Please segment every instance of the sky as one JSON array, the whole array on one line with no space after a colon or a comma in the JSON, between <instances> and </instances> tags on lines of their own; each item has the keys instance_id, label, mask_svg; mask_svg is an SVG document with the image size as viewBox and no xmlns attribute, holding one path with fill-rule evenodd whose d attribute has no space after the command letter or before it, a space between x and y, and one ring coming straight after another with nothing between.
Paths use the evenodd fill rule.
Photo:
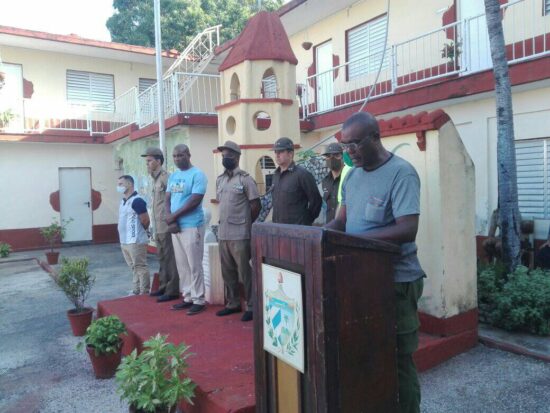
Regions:
<instances>
[{"instance_id":1,"label":"sky","mask_svg":"<svg viewBox=\"0 0 550 413\"><path fill-rule=\"evenodd\" d=\"M109 32L104 24L113 13L112 0L0 0L0 25L9 26L58 34L75 34L85 38L107 41L111 40Z\"/></svg>"}]
</instances>

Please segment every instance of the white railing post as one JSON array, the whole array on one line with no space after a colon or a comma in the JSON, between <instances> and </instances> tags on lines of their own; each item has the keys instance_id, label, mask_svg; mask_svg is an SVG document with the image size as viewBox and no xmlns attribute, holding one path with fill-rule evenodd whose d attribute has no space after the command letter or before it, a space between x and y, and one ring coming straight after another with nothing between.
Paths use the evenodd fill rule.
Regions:
<instances>
[{"instance_id":1,"label":"white railing post","mask_svg":"<svg viewBox=\"0 0 550 413\"><path fill-rule=\"evenodd\" d=\"M172 77L172 93L174 101L174 109L176 115L180 112L179 107L179 81L178 74L173 72Z\"/></svg>"},{"instance_id":2,"label":"white railing post","mask_svg":"<svg viewBox=\"0 0 550 413\"><path fill-rule=\"evenodd\" d=\"M90 105L87 105L86 116L87 125L87 129L89 132L90 136L91 136L93 131L92 130L91 111Z\"/></svg>"},{"instance_id":3,"label":"white railing post","mask_svg":"<svg viewBox=\"0 0 550 413\"><path fill-rule=\"evenodd\" d=\"M139 91L137 87L135 87L134 91L134 99L135 103L134 110L135 111L134 115L134 119L133 119L138 127L140 126L141 120L140 106L139 97Z\"/></svg>"},{"instance_id":4,"label":"white railing post","mask_svg":"<svg viewBox=\"0 0 550 413\"><path fill-rule=\"evenodd\" d=\"M397 87L398 86L397 81L398 80L397 73L397 46L392 44L391 49L391 62L392 60L391 67L391 91L393 92Z\"/></svg>"}]
</instances>

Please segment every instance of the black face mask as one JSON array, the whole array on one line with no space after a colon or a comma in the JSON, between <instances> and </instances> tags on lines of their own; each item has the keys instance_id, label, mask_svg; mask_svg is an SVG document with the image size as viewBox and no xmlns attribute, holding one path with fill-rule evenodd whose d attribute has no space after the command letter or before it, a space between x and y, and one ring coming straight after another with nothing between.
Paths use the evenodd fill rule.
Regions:
<instances>
[{"instance_id":1,"label":"black face mask","mask_svg":"<svg viewBox=\"0 0 550 413\"><path fill-rule=\"evenodd\" d=\"M232 170L236 168L237 164L236 160L232 158L223 157L222 160L222 164L224 167L225 168L229 170Z\"/></svg>"},{"instance_id":2,"label":"black face mask","mask_svg":"<svg viewBox=\"0 0 550 413\"><path fill-rule=\"evenodd\" d=\"M340 159L330 158L326 160L326 165L330 170L334 171L338 171L340 170L342 165L342 161Z\"/></svg>"}]
</instances>

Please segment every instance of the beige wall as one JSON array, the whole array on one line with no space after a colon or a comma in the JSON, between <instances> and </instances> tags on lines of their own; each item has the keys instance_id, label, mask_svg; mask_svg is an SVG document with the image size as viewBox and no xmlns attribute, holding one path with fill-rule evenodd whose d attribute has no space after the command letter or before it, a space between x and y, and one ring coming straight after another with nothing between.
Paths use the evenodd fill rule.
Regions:
<instances>
[{"instance_id":1,"label":"beige wall","mask_svg":"<svg viewBox=\"0 0 550 413\"><path fill-rule=\"evenodd\" d=\"M93 225L112 224L117 222L119 197L115 190L118 173L115 169L111 147L107 145L73 144L49 144L14 142L16 143L0 142L0 175L2 183L2 194L8 195L0 204L0 229L16 229L41 227L49 225L54 217L59 218L59 213L53 210L49 202L50 193L59 190L59 167L91 167L91 188L100 192L102 197L101 205L93 214Z\"/></svg>"},{"instance_id":2,"label":"beige wall","mask_svg":"<svg viewBox=\"0 0 550 413\"><path fill-rule=\"evenodd\" d=\"M151 65L73 55L62 53L10 47L2 47L2 60L7 63L21 64L23 69L23 77L34 84L34 93L31 99L42 100L47 99L51 102L66 102L66 73L67 69L114 75L115 98L138 84L139 78L155 78L154 56L151 56Z\"/></svg>"}]
</instances>

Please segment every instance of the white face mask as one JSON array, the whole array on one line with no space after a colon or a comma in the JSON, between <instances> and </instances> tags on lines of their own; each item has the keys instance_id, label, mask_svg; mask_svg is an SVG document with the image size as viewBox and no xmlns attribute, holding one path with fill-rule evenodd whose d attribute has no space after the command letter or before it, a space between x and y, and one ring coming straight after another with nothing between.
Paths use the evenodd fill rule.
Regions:
<instances>
[{"instance_id":1,"label":"white face mask","mask_svg":"<svg viewBox=\"0 0 550 413\"><path fill-rule=\"evenodd\" d=\"M126 190L127 189L123 186L117 185L117 189L116 187L117 192L123 194Z\"/></svg>"}]
</instances>

